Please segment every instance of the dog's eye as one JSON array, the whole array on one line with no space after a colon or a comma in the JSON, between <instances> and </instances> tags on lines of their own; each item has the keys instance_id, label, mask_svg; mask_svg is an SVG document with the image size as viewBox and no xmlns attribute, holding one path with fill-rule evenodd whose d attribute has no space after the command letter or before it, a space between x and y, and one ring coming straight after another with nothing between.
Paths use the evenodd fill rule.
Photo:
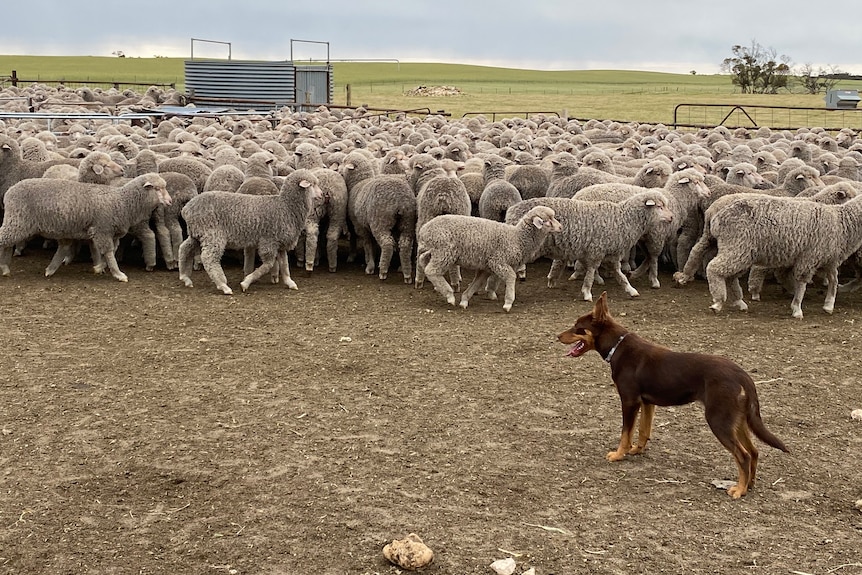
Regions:
<instances>
[{"instance_id":1,"label":"dog's eye","mask_svg":"<svg viewBox=\"0 0 862 575\"><path fill-rule=\"evenodd\" d=\"M587 331L585 329L581 328L576 328L575 330L575 334L578 335L586 335L587 333Z\"/></svg>"}]
</instances>

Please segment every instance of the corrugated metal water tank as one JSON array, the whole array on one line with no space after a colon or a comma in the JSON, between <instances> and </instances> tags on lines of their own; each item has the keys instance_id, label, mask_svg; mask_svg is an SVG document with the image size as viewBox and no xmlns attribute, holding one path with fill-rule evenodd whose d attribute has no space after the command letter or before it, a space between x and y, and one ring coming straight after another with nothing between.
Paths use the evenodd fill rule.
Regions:
<instances>
[{"instance_id":1,"label":"corrugated metal water tank","mask_svg":"<svg viewBox=\"0 0 862 575\"><path fill-rule=\"evenodd\" d=\"M320 105L330 103L332 87L331 76L332 66L302 66L298 68L290 61L251 61L194 59L184 61L185 79L185 88L190 98L211 98L226 101L235 100L230 107L239 110L267 110L295 103Z\"/></svg>"}]
</instances>

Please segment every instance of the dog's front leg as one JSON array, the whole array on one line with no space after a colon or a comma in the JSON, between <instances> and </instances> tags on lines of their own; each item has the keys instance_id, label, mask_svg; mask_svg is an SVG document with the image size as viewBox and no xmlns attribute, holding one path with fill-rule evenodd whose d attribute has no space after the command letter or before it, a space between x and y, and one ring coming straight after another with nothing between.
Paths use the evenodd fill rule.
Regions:
<instances>
[{"instance_id":1,"label":"dog's front leg","mask_svg":"<svg viewBox=\"0 0 862 575\"><path fill-rule=\"evenodd\" d=\"M631 446L628 454L641 454L646 448L651 435L651 431L655 410L655 405L646 403L642 405L638 429L638 438L636 444Z\"/></svg>"},{"instance_id":2,"label":"dog's front leg","mask_svg":"<svg viewBox=\"0 0 862 575\"><path fill-rule=\"evenodd\" d=\"M632 448L632 435L634 427L641 405L640 401L635 401L629 402L623 401L622 406L622 416L623 422L619 446L616 451L611 451L606 455L606 459L611 462L623 460L625 456Z\"/></svg>"}]
</instances>

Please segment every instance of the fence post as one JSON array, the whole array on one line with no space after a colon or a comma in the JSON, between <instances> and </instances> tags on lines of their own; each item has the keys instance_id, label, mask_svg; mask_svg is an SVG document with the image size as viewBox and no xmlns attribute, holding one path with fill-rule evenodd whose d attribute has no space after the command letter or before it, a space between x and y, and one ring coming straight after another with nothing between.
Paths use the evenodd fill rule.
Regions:
<instances>
[{"instance_id":1,"label":"fence post","mask_svg":"<svg viewBox=\"0 0 862 575\"><path fill-rule=\"evenodd\" d=\"M18 85L18 79L17 72L16 70L12 70L11 75L11 83L13 87L17 87Z\"/></svg>"}]
</instances>

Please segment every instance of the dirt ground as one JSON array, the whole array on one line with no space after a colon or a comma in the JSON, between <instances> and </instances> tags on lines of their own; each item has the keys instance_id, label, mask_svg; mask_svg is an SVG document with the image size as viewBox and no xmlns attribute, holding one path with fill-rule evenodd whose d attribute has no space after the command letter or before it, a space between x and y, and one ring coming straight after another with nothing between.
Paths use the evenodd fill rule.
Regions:
<instances>
[{"instance_id":1,"label":"dirt ground","mask_svg":"<svg viewBox=\"0 0 862 575\"><path fill-rule=\"evenodd\" d=\"M547 261L534 263L508 315L498 303L477 298L467 310L449 307L429 286L417 291L393 274L385 283L344 262L337 273L293 271L299 292L264 283L239 294L240 264L226 261L227 276L239 295L222 296L201 271L192 290L181 286L174 271L144 272L139 262L125 261L128 284L91 274L85 261L64 267L50 280L42 276L51 254L32 248L0 282L3 345L0 349L0 574L396 574L380 553L385 543L415 531L436 552L429 574L489 574L492 560L514 557L518 575L532 567L538 575L664 573L862 573L862 515L853 505L862 495L862 422L851 420L851 409L861 408L862 293L840 294L834 315L822 313L822 291L809 289L803 321L790 318L789 299L771 284L747 314L731 310L714 317L704 281L676 290L665 272L660 291L636 283L642 297L630 301L616 284L607 286L612 312L634 332L677 349L725 354L750 370L758 384L764 421L791 448L789 455L762 445L758 486L736 502L711 482L736 478L734 462L709 431L697 405L657 409L655 435L646 454L610 464L603 457L619 441L619 403L606 365L596 353L570 359L554 336L592 306L577 299L578 285L549 290L544 283Z\"/></svg>"}]
</instances>

